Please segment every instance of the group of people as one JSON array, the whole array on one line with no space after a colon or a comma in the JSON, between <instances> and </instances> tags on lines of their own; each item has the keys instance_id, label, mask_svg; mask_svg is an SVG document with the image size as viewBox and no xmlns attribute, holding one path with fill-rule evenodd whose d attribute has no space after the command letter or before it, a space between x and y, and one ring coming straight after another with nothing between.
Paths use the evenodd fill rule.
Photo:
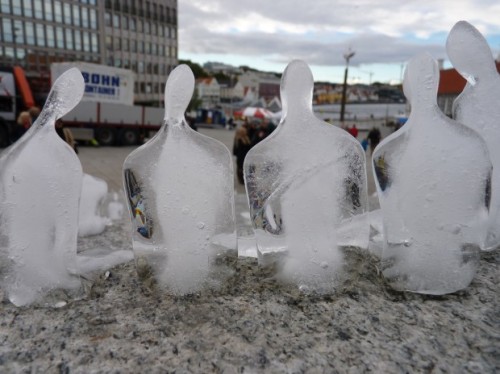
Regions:
<instances>
[{"instance_id":1,"label":"group of people","mask_svg":"<svg viewBox=\"0 0 500 374\"><path fill-rule=\"evenodd\" d=\"M237 173L237 177L240 184L244 184L243 171L243 163L246 155L250 149L271 134L276 127L271 121L265 121L259 124L258 122L251 122L245 121L245 123L236 129L233 146L233 155L236 156Z\"/></svg>"},{"instance_id":2,"label":"group of people","mask_svg":"<svg viewBox=\"0 0 500 374\"><path fill-rule=\"evenodd\" d=\"M375 148L379 143L381 139L381 133L378 128L374 126L368 133L366 138L361 141L362 148L366 151L370 145L370 150L372 154ZM351 127L341 127L345 130L355 138L358 139L359 130L354 123Z\"/></svg>"},{"instance_id":3,"label":"group of people","mask_svg":"<svg viewBox=\"0 0 500 374\"><path fill-rule=\"evenodd\" d=\"M28 129L34 124L40 113L40 109L35 106L26 111L22 111L19 115L17 119L17 124L14 130L13 137L12 141L16 141L21 138ZM60 119L58 119L55 124L56 133L77 153L78 151L77 144L71 131L69 128L65 127L63 121Z\"/></svg>"}]
</instances>

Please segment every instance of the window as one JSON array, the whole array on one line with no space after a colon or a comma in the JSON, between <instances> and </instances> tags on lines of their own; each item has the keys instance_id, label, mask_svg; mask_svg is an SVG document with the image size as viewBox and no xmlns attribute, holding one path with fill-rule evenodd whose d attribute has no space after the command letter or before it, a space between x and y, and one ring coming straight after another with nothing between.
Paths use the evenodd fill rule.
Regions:
<instances>
[{"instance_id":1,"label":"window","mask_svg":"<svg viewBox=\"0 0 500 374\"><path fill-rule=\"evenodd\" d=\"M112 26L116 28L119 28L120 26L120 18L118 14L113 14L113 22Z\"/></svg>"},{"instance_id":2,"label":"window","mask_svg":"<svg viewBox=\"0 0 500 374\"><path fill-rule=\"evenodd\" d=\"M119 37L115 37L114 40L114 50L117 51L121 50L121 39Z\"/></svg>"},{"instance_id":3,"label":"window","mask_svg":"<svg viewBox=\"0 0 500 374\"><path fill-rule=\"evenodd\" d=\"M129 28L129 18L126 16L122 16L122 28L126 30L130 29Z\"/></svg>"},{"instance_id":4,"label":"window","mask_svg":"<svg viewBox=\"0 0 500 374\"><path fill-rule=\"evenodd\" d=\"M152 85L151 83L147 83L146 86L145 94L146 93L152 93Z\"/></svg>"},{"instance_id":5,"label":"window","mask_svg":"<svg viewBox=\"0 0 500 374\"><path fill-rule=\"evenodd\" d=\"M142 32L143 30L143 22L140 18L137 22L137 30L138 32Z\"/></svg>"},{"instance_id":6,"label":"window","mask_svg":"<svg viewBox=\"0 0 500 374\"><path fill-rule=\"evenodd\" d=\"M10 1L8 0L1 0L0 3L0 11L5 14L9 14L11 13L10 6Z\"/></svg>"},{"instance_id":7,"label":"window","mask_svg":"<svg viewBox=\"0 0 500 374\"><path fill-rule=\"evenodd\" d=\"M90 27L89 22L89 18L88 9L83 7L81 9L81 19L82 27L87 28L89 28Z\"/></svg>"},{"instance_id":8,"label":"window","mask_svg":"<svg viewBox=\"0 0 500 374\"><path fill-rule=\"evenodd\" d=\"M158 35L161 37L165 36L164 35L164 28L160 25L158 25Z\"/></svg>"},{"instance_id":9,"label":"window","mask_svg":"<svg viewBox=\"0 0 500 374\"><path fill-rule=\"evenodd\" d=\"M135 40L130 40L130 51L132 52L136 52L137 50L137 41Z\"/></svg>"},{"instance_id":10,"label":"window","mask_svg":"<svg viewBox=\"0 0 500 374\"><path fill-rule=\"evenodd\" d=\"M64 49L64 35L62 27L56 27L56 40L57 48Z\"/></svg>"},{"instance_id":11,"label":"window","mask_svg":"<svg viewBox=\"0 0 500 374\"><path fill-rule=\"evenodd\" d=\"M66 42L66 48L71 50L74 49L73 34L72 30L71 29L67 29L65 30Z\"/></svg>"},{"instance_id":12,"label":"window","mask_svg":"<svg viewBox=\"0 0 500 374\"><path fill-rule=\"evenodd\" d=\"M13 13L15 15L22 15L22 7L21 0L14 0L12 1Z\"/></svg>"},{"instance_id":13,"label":"window","mask_svg":"<svg viewBox=\"0 0 500 374\"><path fill-rule=\"evenodd\" d=\"M5 57L7 57L7 59L12 60L14 59L14 48L10 47L5 47Z\"/></svg>"},{"instance_id":14,"label":"window","mask_svg":"<svg viewBox=\"0 0 500 374\"><path fill-rule=\"evenodd\" d=\"M171 37L172 39L176 39L176 30L175 28L171 28Z\"/></svg>"},{"instance_id":15,"label":"window","mask_svg":"<svg viewBox=\"0 0 500 374\"><path fill-rule=\"evenodd\" d=\"M105 13L105 24L106 26L110 26L110 27L112 26L111 19L111 13L107 11Z\"/></svg>"},{"instance_id":16,"label":"window","mask_svg":"<svg viewBox=\"0 0 500 374\"><path fill-rule=\"evenodd\" d=\"M150 42L146 42L145 45L145 54L151 54L151 44Z\"/></svg>"},{"instance_id":17,"label":"window","mask_svg":"<svg viewBox=\"0 0 500 374\"><path fill-rule=\"evenodd\" d=\"M157 35L158 33L157 28L158 30L157 25L154 21L152 24L152 28L151 32L153 35Z\"/></svg>"},{"instance_id":18,"label":"window","mask_svg":"<svg viewBox=\"0 0 500 374\"><path fill-rule=\"evenodd\" d=\"M71 5L66 3L64 5L64 13L63 22L66 24L72 24L72 20Z\"/></svg>"},{"instance_id":19,"label":"window","mask_svg":"<svg viewBox=\"0 0 500 374\"><path fill-rule=\"evenodd\" d=\"M93 33L91 35L91 46L92 52L99 52L99 43L98 39L97 34Z\"/></svg>"},{"instance_id":20,"label":"window","mask_svg":"<svg viewBox=\"0 0 500 374\"><path fill-rule=\"evenodd\" d=\"M46 25L46 43L48 47L55 47L54 29L52 25Z\"/></svg>"},{"instance_id":21,"label":"window","mask_svg":"<svg viewBox=\"0 0 500 374\"><path fill-rule=\"evenodd\" d=\"M49 21L53 21L53 15L52 6L52 2L50 1L45 1L44 4L45 15L45 19Z\"/></svg>"},{"instance_id":22,"label":"window","mask_svg":"<svg viewBox=\"0 0 500 374\"><path fill-rule=\"evenodd\" d=\"M120 66L121 68L121 59L117 58L115 58L114 66L119 68Z\"/></svg>"},{"instance_id":23,"label":"window","mask_svg":"<svg viewBox=\"0 0 500 374\"><path fill-rule=\"evenodd\" d=\"M140 73L144 73L144 63L141 61L139 61L138 64L138 72Z\"/></svg>"},{"instance_id":24,"label":"window","mask_svg":"<svg viewBox=\"0 0 500 374\"><path fill-rule=\"evenodd\" d=\"M94 9L90 9L90 28L95 29L97 29L98 23L97 24L97 19L96 10Z\"/></svg>"},{"instance_id":25,"label":"window","mask_svg":"<svg viewBox=\"0 0 500 374\"><path fill-rule=\"evenodd\" d=\"M144 24L144 31L146 34L150 34L151 32L151 26L149 21L145 21Z\"/></svg>"},{"instance_id":26,"label":"window","mask_svg":"<svg viewBox=\"0 0 500 374\"><path fill-rule=\"evenodd\" d=\"M131 31L135 31L136 29L136 22L135 18L130 18L130 20L129 27Z\"/></svg>"},{"instance_id":27,"label":"window","mask_svg":"<svg viewBox=\"0 0 500 374\"><path fill-rule=\"evenodd\" d=\"M73 4L73 24L77 26L81 26L80 10L79 6L75 4L74 6Z\"/></svg>"},{"instance_id":28,"label":"window","mask_svg":"<svg viewBox=\"0 0 500 374\"><path fill-rule=\"evenodd\" d=\"M44 28L42 24L36 24L36 37L37 45L45 47L45 41Z\"/></svg>"},{"instance_id":29,"label":"window","mask_svg":"<svg viewBox=\"0 0 500 374\"><path fill-rule=\"evenodd\" d=\"M127 39L123 39L122 42L122 50L128 52L129 50L129 40Z\"/></svg>"},{"instance_id":30,"label":"window","mask_svg":"<svg viewBox=\"0 0 500 374\"><path fill-rule=\"evenodd\" d=\"M15 20L13 24L14 24L14 39L16 43L25 43L24 36L24 32L23 23L19 20Z\"/></svg>"},{"instance_id":31,"label":"window","mask_svg":"<svg viewBox=\"0 0 500 374\"><path fill-rule=\"evenodd\" d=\"M32 22L27 22L25 23L25 27L26 43L29 45L35 45L35 36L34 27Z\"/></svg>"},{"instance_id":32,"label":"window","mask_svg":"<svg viewBox=\"0 0 500 374\"><path fill-rule=\"evenodd\" d=\"M129 61L130 60L126 59L123 61L123 68L128 69L130 68Z\"/></svg>"},{"instance_id":33,"label":"window","mask_svg":"<svg viewBox=\"0 0 500 374\"><path fill-rule=\"evenodd\" d=\"M151 50L151 54L153 55L157 55L157 45L156 43L152 43Z\"/></svg>"},{"instance_id":34,"label":"window","mask_svg":"<svg viewBox=\"0 0 500 374\"><path fill-rule=\"evenodd\" d=\"M38 19L43 19L43 14L42 1L40 0L34 0L34 8L35 18Z\"/></svg>"},{"instance_id":35,"label":"window","mask_svg":"<svg viewBox=\"0 0 500 374\"><path fill-rule=\"evenodd\" d=\"M60 1L54 1L54 11L55 21L59 23L61 23L63 22L62 11L62 5Z\"/></svg>"},{"instance_id":36,"label":"window","mask_svg":"<svg viewBox=\"0 0 500 374\"><path fill-rule=\"evenodd\" d=\"M138 52L140 53L144 53L144 43L140 41L138 43Z\"/></svg>"},{"instance_id":37,"label":"window","mask_svg":"<svg viewBox=\"0 0 500 374\"><path fill-rule=\"evenodd\" d=\"M90 52L91 50L90 35L88 32L84 32L82 33L83 39L83 50L86 52Z\"/></svg>"},{"instance_id":38,"label":"window","mask_svg":"<svg viewBox=\"0 0 500 374\"><path fill-rule=\"evenodd\" d=\"M13 42L12 22L11 21L11 20L7 18L3 18L2 23L3 41L6 42Z\"/></svg>"},{"instance_id":39,"label":"window","mask_svg":"<svg viewBox=\"0 0 500 374\"><path fill-rule=\"evenodd\" d=\"M75 50L77 51L81 51L82 49L82 37L80 32L76 30L74 32L74 42Z\"/></svg>"},{"instance_id":40,"label":"window","mask_svg":"<svg viewBox=\"0 0 500 374\"><path fill-rule=\"evenodd\" d=\"M33 10L31 1L24 1L23 7L24 9L24 16L32 18L33 16Z\"/></svg>"}]
</instances>

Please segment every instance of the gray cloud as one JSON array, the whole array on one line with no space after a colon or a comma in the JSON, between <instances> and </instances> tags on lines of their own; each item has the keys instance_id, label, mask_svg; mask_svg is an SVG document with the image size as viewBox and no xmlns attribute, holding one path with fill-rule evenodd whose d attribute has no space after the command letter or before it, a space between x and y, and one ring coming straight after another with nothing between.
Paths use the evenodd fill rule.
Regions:
<instances>
[{"instance_id":1,"label":"gray cloud","mask_svg":"<svg viewBox=\"0 0 500 374\"><path fill-rule=\"evenodd\" d=\"M353 64L379 63L401 63L417 53L427 51L437 58L446 58L444 41L447 33L454 23L463 18L467 19L484 33L500 34L500 26L497 19L500 9L497 1L475 0L458 2L450 0L432 1L420 0L416 1L384 0L337 1L325 0L302 1L268 0L239 1L227 0L179 0L179 34L181 50L191 53L254 56L260 56L268 61L286 62L293 58L301 58L314 65L344 65L343 54L350 45L357 52Z\"/></svg>"}]
</instances>

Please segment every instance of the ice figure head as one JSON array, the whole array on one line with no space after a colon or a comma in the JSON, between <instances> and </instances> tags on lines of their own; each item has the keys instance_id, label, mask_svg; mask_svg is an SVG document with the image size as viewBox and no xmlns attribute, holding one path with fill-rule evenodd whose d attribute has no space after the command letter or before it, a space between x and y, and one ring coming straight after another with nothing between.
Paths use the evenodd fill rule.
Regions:
<instances>
[{"instance_id":1,"label":"ice figure head","mask_svg":"<svg viewBox=\"0 0 500 374\"><path fill-rule=\"evenodd\" d=\"M453 65L457 70L471 85L475 85L477 81L482 79L487 80L489 77L498 75L495 65L493 56L487 42L480 32L473 26L465 21L459 21L454 25L449 34L446 43L447 53Z\"/></svg>"},{"instance_id":2,"label":"ice figure head","mask_svg":"<svg viewBox=\"0 0 500 374\"><path fill-rule=\"evenodd\" d=\"M301 112L305 111L312 112L312 102L314 81L312 73L307 63L301 60L293 60L287 66L283 74L280 91L281 94L284 116L292 110L297 112Z\"/></svg>"},{"instance_id":3,"label":"ice figure head","mask_svg":"<svg viewBox=\"0 0 500 374\"><path fill-rule=\"evenodd\" d=\"M34 125L42 126L48 123L54 124L56 120L62 117L73 109L82 99L84 92L85 85L83 77L79 69L75 68L71 68L62 74L55 82L52 87L42 111Z\"/></svg>"},{"instance_id":4,"label":"ice figure head","mask_svg":"<svg viewBox=\"0 0 500 374\"><path fill-rule=\"evenodd\" d=\"M184 117L185 112L193 95L195 82L193 73L187 65L183 64L175 68L169 75L165 88L165 116L164 120L168 123L170 119L176 122L180 122Z\"/></svg>"},{"instance_id":5,"label":"ice figure head","mask_svg":"<svg viewBox=\"0 0 500 374\"><path fill-rule=\"evenodd\" d=\"M404 93L412 107L428 107L435 106L437 102L437 92L439 80L439 71L437 63L430 54L426 53L415 55L408 63L405 72L403 84Z\"/></svg>"}]
</instances>

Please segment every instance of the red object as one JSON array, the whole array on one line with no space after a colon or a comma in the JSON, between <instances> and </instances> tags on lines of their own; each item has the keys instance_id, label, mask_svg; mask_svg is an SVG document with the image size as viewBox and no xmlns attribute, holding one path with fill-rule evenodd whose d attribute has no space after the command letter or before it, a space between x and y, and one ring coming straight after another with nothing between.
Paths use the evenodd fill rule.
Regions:
<instances>
[{"instance_id":1,"label":"red object","mask_svg":"<svg viewBox=\"0 0 500 374\"><path fill-rule=\"evenodd\" d=\"M23 69L18 66L13 66L13 73L23 100L25 107L28 108L35 106L35 104L31 89L27 80Z\"/></svg>"}]
</instances>

